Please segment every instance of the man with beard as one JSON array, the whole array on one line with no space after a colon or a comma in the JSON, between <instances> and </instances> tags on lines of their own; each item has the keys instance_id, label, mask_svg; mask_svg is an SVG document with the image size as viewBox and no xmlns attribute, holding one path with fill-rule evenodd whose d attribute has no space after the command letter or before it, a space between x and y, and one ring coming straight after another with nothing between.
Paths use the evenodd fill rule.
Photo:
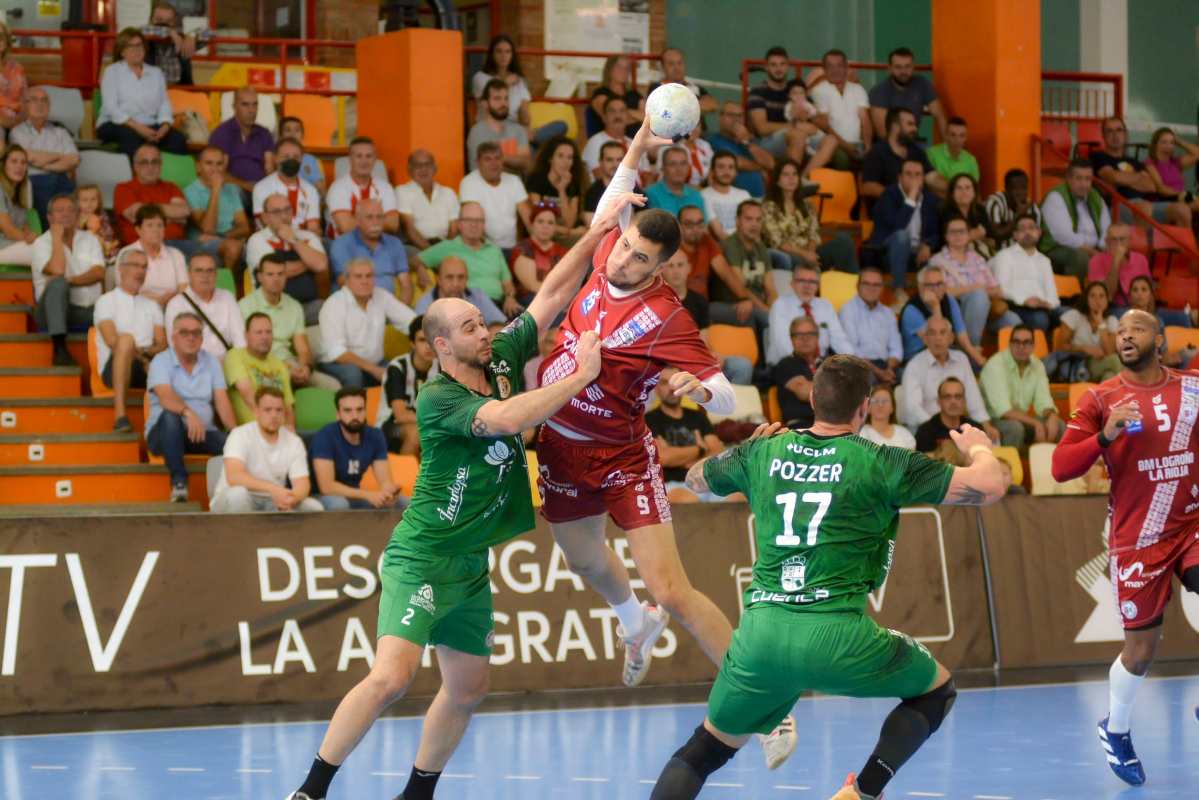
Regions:
<instances>
[{"instance_id":1,"label":"man with beard","mask_svg":"<svg viewBox=\"0 0 1199 800\"><path fill-rule=\"evenodd\" d=\"M469 132L467 140L467 151L470 162L470 169L474 170L477 166L477 147L484 142L495 142L500 145L503 156L504 167L509 170L522 173L529 168L530 152L527 131L523 126L509 119L508 85L502 80L497 78L487 82L481 97L478 119Z\"/></svg>"},{"instance_id":2,"label":"man with beard","mask_svg":"<svg viewBox=\"0 0 1199 800\"><path fill-rule=\"evenodd\" d=\"M750 91L747 104L749 126L757 137L756 144L774 158L788 157L800 164L804 163L805 158L806 134L800 130L800 120L788 121L785 110L790 99L787 78L790 68L790 60L785 48L776 45L767 51L765 59L766 81Z\"/></svg>"},{"instance_id":3,"label":"man with beard","mask_svg":"<svg viewBox=\"0 0 1199 800\"><path fill-rule=\"evenodd\" d=\"M359 387L344 387L335 394L336 419L319 430L313 440L310 449L318 493L317 499L327 511L359 509L403 508L407 501L392 481L387 456L387 446L381 429L366 424L366 392ZM377 480L375 489L362 488L362 479L369 468Z\"/></svg>"},{"instance_id":4,"label":"man with beard","mask_svg":"<svg viewBox=\"0 0 1199 800\"><path fill-rule=\"evenodd\" d=\"M912 111L918 127L926 110L935 118L938 131L942 140L947 138L947 119L932 83L925 77L914 73L914 56L911 50L904 46L891 51L888 58L889 70L888 79L874 86L869 93L871 117L877 134L880 138L886 136L885 117L889 110L899 107Z\"/></svg>"},{"instance_id":5,"label":"man with beard","mask_svg":"<svg viewBox=\"0 0 1199 800\"><path fill-rule=\"evenodd\" d=\"M1031 199L1028 173L1021 169L1015 168L1007 171L1004 175L1003 181L1004 189L988 196L985 205L988 222L988 236L994 240L997 248L1006 247L1012 240L1020 215L1031 214L1039 230L1043 227L1040 207Z\"/></svg>"},{"instance_id":6,"label":"man with beard","mask_svg":"<svg viewBox=\"0 0 1199 800\"><path fill-rule=\"evenodd\" d=\"M924 153L915 142L917 131L916 116L907 108L894 108L886 113L886 133L868 151L863 164L861 195L867 198L879 198L886 188L897 183L905 161L916 160L924 166L924 182L928 188L944 197L947 190L946 178L935 171Z\"/></svg>"},{"instance_id":7,"label":"man with beard","mask_svg":"<svg viewBox=\"0 0 1199 800\"><path fill-rule=\"evenodd\" d=\"M1125 632L1124 647L1109 671L1109 713L1097 727L1109 766L1118 777L1133 786L1145 783L1145 771L1131 743L1130 718L1135 696L1153 660L1160 637L1163 614L1172 593L1171 581L1176 575L1185 589L1199 594L1199 510L1194 455L1199 446L1195 425L1199 412L1199 373L1165 368L1160 361L1165 338L1158 319L1145 311L1131 310L1120 319L1117 335L1117 353L1124 370L1085 393L1068 423L1065 435L1053 454L1053 477L1061 483L1085 474L1098 457L1103 459L1111 478L1109 551L1111 575Z\"/></svg>"}]
</instances>

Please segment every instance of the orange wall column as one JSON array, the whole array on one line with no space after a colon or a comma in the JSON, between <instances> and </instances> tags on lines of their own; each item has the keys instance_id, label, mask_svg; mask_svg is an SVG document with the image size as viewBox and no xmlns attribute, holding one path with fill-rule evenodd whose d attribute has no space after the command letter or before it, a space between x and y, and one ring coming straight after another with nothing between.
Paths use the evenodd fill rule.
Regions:
<instances>
[{"instance_id":1,"label":"orange wall column","mask_svg":"<svg viewBox=\"0 0 1199 800\"><path fill-rule=\"evenodd\" d=\"M948 116L962 116L970 126L967 148L980 163L982 193L1001 190L1003 172L1016 167L1031 171L1030 136L1040 132L1041 78L1041 0L932 0L932 59L935 87Z\"/></svg>"},{"instance_id":2,"label":"orange wall column","mask_svg":"<svg viewBox=\"0 0 1199 800\"><path fill-rule=\"evenodd\" d=\"M438 166L437 181L456 189L464 174L463 47L461 33L457 31L422 29L404 30L360 39L356 45L358 92L358 133L373 138L379 155L390 168L392 182L398 184L408 181L406 160L413 149L422 148L432 151Z\"/></svg>"}]
</instances>

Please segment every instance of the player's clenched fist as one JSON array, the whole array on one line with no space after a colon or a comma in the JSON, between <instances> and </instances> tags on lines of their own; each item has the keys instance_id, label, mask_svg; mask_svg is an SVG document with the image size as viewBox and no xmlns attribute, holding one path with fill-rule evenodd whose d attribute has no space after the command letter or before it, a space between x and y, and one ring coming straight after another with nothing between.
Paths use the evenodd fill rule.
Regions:
<instances>
[{"instance_id":1,"label":"player's clenched fist","mask_svg":"<svg viewBox=\"0 0 1199 800\"><path fill-rule=\"evenodd\" d=\"M959 430L949 430L950 437L961 452L966 454L973 459L973 449L980 447L990 451L992 446L991 440L987 433L980 429L964 423Z\"/></svg>"},{"instance_id":2,"label":"player's clenched fist","mask_svg":"<svg viewBox=\"0 0 1199 800\"><path fill-rule=\"evenodd\" d=\"M576 344L574 354L577 366L577 372L591 381L598 376L601 366L601 346L599 338L594 331L585 331L580 336Z\"/></svg>"},{"instance_id":3,"label":"player's clenched fist","mask_svg":"<svg viewBox=\"0 0 1199 800\"><path fill-rule=\"evenodd\" d=\"M1103 432L1103 437L1109 441L1115 440L1123 432L1130 423L1139 423L1142 419L1138 401L1134 401L1114 406L1110 410Z\"/></svg>"},{"instance_id":4,"label":"player's clenched fist","mask_svg":"<svg viewBox=\"0 0 1199 800\"><path fill-rule=\"evenodd\" d=\"M668 382L675 397L687 396L698 403L704 403L711 399L711 392L703 386L701 381L689 372L679 371L671 375Z\"/></svg>"}]
</instances>

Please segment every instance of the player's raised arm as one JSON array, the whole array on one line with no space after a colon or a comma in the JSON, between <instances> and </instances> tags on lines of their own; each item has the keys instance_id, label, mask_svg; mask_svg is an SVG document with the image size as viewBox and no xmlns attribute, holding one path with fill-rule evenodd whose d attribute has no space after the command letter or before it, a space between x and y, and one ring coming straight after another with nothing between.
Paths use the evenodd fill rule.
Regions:
<instances>
[{"instance_id":1,"label":"player's raised arm","mask_svg":"<svg viewBox=\"0 0 1199 800\"><path fill-rule=\"evenodd\" d=\"M671 140L656 136L651 132L648 117L643 122L615 173L600 199L591 226L596 227L608 206L616 202L621 195L633 192L638 181L638 167L644 154L650 149L672 144ZM631 220L632 210L631 206L625 206L618 216L619 225L622 230L626 228Z\"/></svg>"},{"instance_id":2,"label":"player's raised arm","mask_svg":"<svg viewBox=\"0 0 1199 800\"><path fill-rule=\"evenodd\" d=\"M999 462L992 452L990 439L986 433L969 425L963 425L960 432L951 430L950 435L956 445L972 461L968 467L955 467L943 504L947 505L980 506L995 502L1005 494L1003 475Z\"/></svg>"}]
</instances>

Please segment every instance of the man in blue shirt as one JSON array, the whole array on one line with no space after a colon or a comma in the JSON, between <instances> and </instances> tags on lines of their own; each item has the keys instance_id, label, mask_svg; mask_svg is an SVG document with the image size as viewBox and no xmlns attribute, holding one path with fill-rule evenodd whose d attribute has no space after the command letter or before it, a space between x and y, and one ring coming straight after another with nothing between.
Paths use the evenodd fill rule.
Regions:
<instances>
[{"instance_id":1,"label":"man in blue shirt","mask_svg":"<svg viewBox=\"0 0 1199 800\"><path fill-rule=\"evenodd\" d=\"M738 103L727 101L722 107L719 117L719 132L707 136L715 154L726 150L737 157L738 174L732 185L747 191L754 198L763 198L766 189L765 175L774 168L774 159L772 155L753 141L753 137L745 123L744 111Z\"/></svg>"},{"instance_id":2,"label":"man in blue shirt","mask_svg":"<svg viewBox=\"0 0 1199 800\"><path fill-rule=\"evenodd\" d=\"M335 394L337 421L324 426L315 436L310 447L319 500L325 510L374 509L390 507L402 508L408 503L393 482L389 469L386 440L381 430L366 424L366 390L354 387L344 387ZM360 486L368 468L373 471L377 486L373 489L365 489Z\"/></svg>"},{"instance_id":3,"label":"man in blue shirt","mask_svg":"<svg viewBox=\"0 0 1199 800\"><path fill-rule=\"evenodd\" d=\"M481 290L468 288L468 269L465 261L456 256L447 256L439 265L436 272L436 282L434 288L422 296L414 308L415 313L424 314L435 300L443 298L457 298L466 300L479 309L487 325L507 322L507 317L494 302Z\"/></svg>"},{"instance_id":4,"label":"man in blue shirt","mask_svg":"<svg viewBox=\"0 0 1199 800\"><path fill-rule=\"evenodd\" d=\"M882 270L876 266L868 266L861 269L858 281L857 294L841 307L839 314L842 327L856 354L869 363L875 383L894 384L898 382L898 369L903 360L903 343L894 312L880 301L884 283Z\"/></svg>"},{"instance_id":5,"label":"man in blue shirt","mask_svg":"<svg viewBox=\"0 0 1199 800\"><path fill-rule=\"evenodd\" d=\"M228 431L237 425L227 392L222 367L215 357L202 349L204 324L198 316L190 312L181 312L173 320L170 347L158 353L150 363L147 380L149 407L144 428L148 452L163 457L170 474L170 502L188 502L188 483L184 453L222 454L227 434L216 427L216 416Z\"/></svg>"},{"instance_id":6,"label":"man in blue shirt","mask_svg":"<svg viewBox=\"0 0 1199 800\"><path fill-rule=\"evenodd\" d=\"M677 217L681 209L686 206L695 206L703 212L704 204L703 199L699 191L687 183L690 169L688 152L684 147L673 146L664 150L661 156L662 164L662 180L648 187L646 191L647 207L662 209Z\"/></svg>"},{"instance_id":7,"label":"man in blue shirt","mask_svg":"<svg viewBox=\"0 0 1199 800\"><path fill-rule=\"evenodd\" d=\"M379 199L360 199L355 212L356 224L355 229L338 237L332 244L329 252L333 276L339 285L344 284L344 273L349 262L356 258L366 258L374 263L375 284L386 291L393 292L407 305L411 305L413 291L405 247L400 239L384 232L385 213Z\"/></svg>"},{"instance_id":8,"label":"man in blue shirt","mask_svg":"<svg viewBox=\"0 0 1199 800\"><path fill-rule=\"evenodd\" d=\"M899 324L902 338L905 364L926 348L925 337L928 321L935 316L948 319L959 347L972 361L976 369L980 369L986 363L980 352L970 341L960 306L955 298L947 294L944 275L942 267L929 265L921 269L917 276L917 294L908 301L901 311Z\"/></svg>"}]
</instances>

